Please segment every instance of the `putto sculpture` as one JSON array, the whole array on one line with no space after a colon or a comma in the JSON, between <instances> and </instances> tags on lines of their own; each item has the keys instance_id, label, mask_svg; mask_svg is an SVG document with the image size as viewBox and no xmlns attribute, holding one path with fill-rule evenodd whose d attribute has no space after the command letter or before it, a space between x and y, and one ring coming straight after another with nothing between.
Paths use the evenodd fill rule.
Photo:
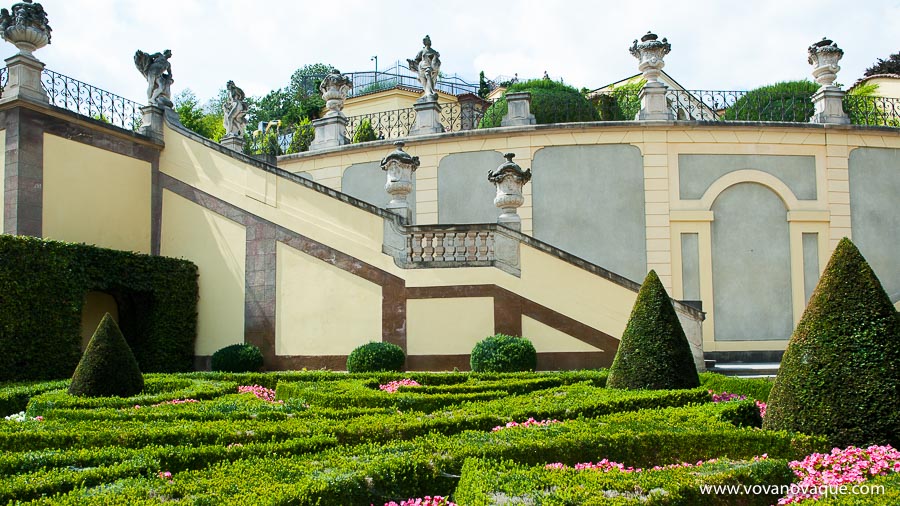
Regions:
<instances>
[{"instance_id":1,"label":"putto sculpture","mask_svg":"<svg viewBox=\"0 0 900 506\"><path fill-rule=\"evenodd\" d=\"M328 111L325 115L326 118L335 116L344 117L342 111L347 94L352 88L352 82L348 77L343 75L336 69L324 78L320 85L320 90L322 93L322 97L326 102L326 107Z\"/></svg>"},{"instance_id":2,"label":"putto sculpture","mask_svg":"<svg viewBox=\"0 0 900 506\"><path fill-rule=\"evenodd\" d=\"M435 91L435 85L440 72L441 61L440 60L440 53L431 47L431 39L427 34L423 40L424 47L418 53L414 59L407 59L410 70L418 73L418 78L424 90L423 96L418 100L422 102L431 101L437 101L437 95Z\"/></svg>"},{"instance_id":3,"label":"putto sculpture","mask_svg":"<svg viewBox=\"0 0 900 506\"><path fill-rule=\"evenodd\" d=\"M170 49L160 53L149 54L137 49L134 57L134 61L137 68L148 81L148 88L147 92L149 104L165 108L170 108L174 105L171 98L171 84L174 82L169 58L173 55Z\"/></svg>"},{"instance_id":4,"label":"putto sculpture","mask_svg":"<svg viewBox=\"0 0 900 506\"><path fill-rule=\"evenodd\" d=\"M227 95L223 109L223 123L226 133L226 137L232 136L241 137L245 136L247 122L246 115L249 108L245 100L246 96L243 90L235 85L234 81L230 80L226 83Z\"/></svg>"},{"instance_id":5,"label":"putto sculpture","mask_svg":"<svg viewBox=\"0 0 900 506\"><path fill-rule=\"evenodd\" d=\"M32 0L27 0L12 5L11 10L0 9L0 37L13 44L20 50L20 54L31 56L33 51L41 48L50 43L52 30L49 25L47 15L40 3L32 3Z\"/></svg>"}]
</instances>

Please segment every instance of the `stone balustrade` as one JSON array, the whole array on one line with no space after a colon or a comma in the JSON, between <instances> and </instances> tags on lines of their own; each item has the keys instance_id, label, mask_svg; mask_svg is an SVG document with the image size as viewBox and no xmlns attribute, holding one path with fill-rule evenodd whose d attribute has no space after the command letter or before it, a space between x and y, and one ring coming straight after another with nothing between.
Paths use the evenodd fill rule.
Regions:
<instances>
[{"instance_id":1,"label":"stone balustrade","mask_svg":"<svg viewBox=\"0 0 900 506\"><path fill-rule=\"evenodd\" d=\"M456 263L470 265L479 262L486 263L494 260L494 231L489 229L474 229L467 227L453 227L439 226L437 227L410 227L406 255L406 261L413 264Z\"/></svg>"}]
</instances>

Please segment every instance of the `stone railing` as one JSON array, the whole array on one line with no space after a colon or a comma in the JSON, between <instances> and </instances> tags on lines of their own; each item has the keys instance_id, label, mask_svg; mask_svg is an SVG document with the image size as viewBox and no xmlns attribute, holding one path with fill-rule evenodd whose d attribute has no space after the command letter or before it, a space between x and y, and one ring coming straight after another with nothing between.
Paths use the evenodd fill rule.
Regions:
<instances>
[{"instance_id":1,"label":"stone railing","mask_svg":"<svg viewBox=\"0 0 900 506\"><path fill-rule=\"evenodd\" d=\"M419 226L408 228L408 244L406 254L406 261L411 264L459 263L469 265L479 262L490 262L494 260L494 231L489 228L462 226Z\"/></svg>"}]
</instances>

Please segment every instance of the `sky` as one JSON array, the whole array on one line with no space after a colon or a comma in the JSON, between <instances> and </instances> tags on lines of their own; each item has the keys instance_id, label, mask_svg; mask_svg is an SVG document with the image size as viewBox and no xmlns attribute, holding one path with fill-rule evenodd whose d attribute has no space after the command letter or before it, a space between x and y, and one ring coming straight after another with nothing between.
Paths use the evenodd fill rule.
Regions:
<instances>
[{"instance_id":1,"label":"sky","mask_svg":"<svg viewBox=\"0 0 900 506\"><path fill-rule=\"evenodd\" d=\"M230 79L253 97L287 85L293 71L309 63L326 62L345 72L374 70L373 56L377 56L380 70L415 56L426 33L441 54L442 72L476 82L480 70L489 78L497 76L541 77L545 71L554 79L592 90L637 73L637 60L627 51L633 41L651 29L673 45L664 70L687 89L744 90L780 81L811 78L806 47L827 35L845 51L837 81L849 86L878 59L899 51L900 0L865 0L854 2L827 0L694 1L688 0L528 0L485 3L475 2L388 0L295 1L177 0L42 0L52 28L52 43L34 54L50 69L141 103L146 102L146 82L132 63L135 49L151 53L171 49L175 95L189 87L203 102L216 96ZM17 52L11 44L3 43L3 58Z\"/></svg>"}]
</instances>

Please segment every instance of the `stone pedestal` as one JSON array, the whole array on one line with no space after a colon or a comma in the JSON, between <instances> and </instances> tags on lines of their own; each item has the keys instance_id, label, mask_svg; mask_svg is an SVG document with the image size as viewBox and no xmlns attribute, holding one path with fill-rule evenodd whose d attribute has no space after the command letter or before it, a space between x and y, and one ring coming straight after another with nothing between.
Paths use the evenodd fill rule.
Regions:
<instances>
[{"instance_id":1,"label":"stone pedestal","mask_svg":"<svg viewBox=\"0 0 900 506\"><path fill-rule=\"evenodd\" d=\"M221 144L225 147L234 151L243 152L244 143L244 139L242 136L234 135L227 135L221 139Z\"/></svg>"},{"instance_id":2,"label":"stone pedestal","mask_svg":"<svg viewBox=\"0 0 900 506\"><path fill-rule=\"evenodd\" d=\"M508 108L508 112L502 119L501 126L511 126L532 125L536 124L536 119L534 115L530 113L531 94L528 92L519 92L517 93L508 93L506 97Z\"/></svg>"},{"instance_id":3,"label":"stone pedestal","mask_svg":"<svg viewBox=\"0 0 900 506\"><path fill-rule=\"evenodd\" d=\"M476 95L469 93L457 96L460 107L460 130L472 130L477 127L476 114L476 109L480 103L485 101Z\"/></svg>"},{"instance_id":4,"label":"stone pedestal","mask_svg":"<svg viewBox=\"0 0 900 506\"><path fill-rule=\"evenodd\" d=\"M161 107L153 105L149 105L141 108L142 116L142 125L139 131L142 134L157 140L163 141L163 127L165 111Z\"/></svg>"},{"instance_id":5,"label":"stone pedestal","mask_svg":"<svg viewBox=\"0 0 900 506\"><path fill-rule=\"evenodd\" d=\"M0 102L4 102L19 99L48 104L50 99L41 84L41 74L45 65L34 57L20 53L6 59L9 74L7 83L0 97Z\"/></svg>"},{"instance_id":6,"label":"stone pedestal","mask_svg":"<svg viewBox=\"0 0 900 506\"><path fill-rule=\"evenodd\" d=\"M666 98L667 87L662 83L657 81L655 82L647 82L640 92L641 109L635 117L635 120L675 120L674 115L669 108Z\"/></svg>"},{"instance_id":7,"label":"stone pedestal","mask_svg":"<svg viewBox=\"0 0 900 506\"><path fill-rule=\"evenodd\" d=\"M812 97L815 112L813 116L810 120L811 123L828 124L850 124L850 119L843 109L843 99L846 93L838 87L834 86L826 86L819 89Z\"/></svg>"},{"instance_id":8,"label":"stone pedestal","mask_svg":"<svg viewBox=\"0 0 900 506\"><path fill-rule=\"evenodd\" d=\"M418 102L413 105L416 112L416 119L414 125L410 130L409 135L420 135L444 132L444 128L441 123L441 108L436 99Z\"/></svg>"},{"instance_id":9,"label":"stone pedestal","mask_svg":"<svg viewBox=\"0 0 900 506\"><path fill-rule=\"evenodd\" d=\"M315 130L315 136L313 141L310 145L310 150L316 150L342 146L351 143L346 134L348 121L345 116L340 115L313 120L312 124Z\"/></svg>"}]
</instances>

